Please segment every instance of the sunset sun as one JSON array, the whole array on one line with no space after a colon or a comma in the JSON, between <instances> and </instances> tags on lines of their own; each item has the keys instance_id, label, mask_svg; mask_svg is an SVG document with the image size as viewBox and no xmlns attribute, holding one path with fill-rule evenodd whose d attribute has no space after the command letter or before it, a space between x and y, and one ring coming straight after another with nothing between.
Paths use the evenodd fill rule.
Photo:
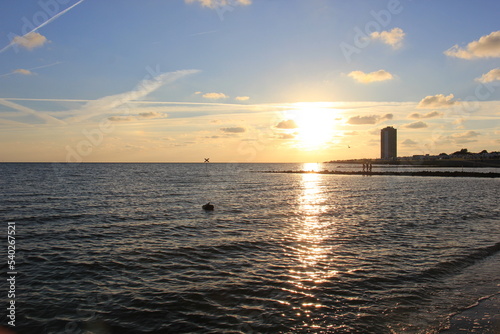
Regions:
<instances>
[{"instance_id":1,"label":"sunset sun","mask_svg":"<svg viewBox=\"0 0 500 334\"><path fill-rule=\"evenodd\" d=\"M336 133L335 124L336 115L333 109L320 107L314 104L305 104L300 106L298 109L290 111L288 117L295 122L296 126L295 133L295 138L297 139L299 147L304 149L311 150L319 149L332 140Z\"/></svg>"}]
</instances>

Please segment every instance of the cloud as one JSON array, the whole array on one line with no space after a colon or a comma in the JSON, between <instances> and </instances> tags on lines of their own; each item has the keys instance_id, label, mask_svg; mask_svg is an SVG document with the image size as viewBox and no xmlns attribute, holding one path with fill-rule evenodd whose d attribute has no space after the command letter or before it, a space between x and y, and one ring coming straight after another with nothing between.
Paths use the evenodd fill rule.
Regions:
<instances>
[{"instance_id":1,"label":"cloud","mask_svg":"<svg viewBox=\"0 0 500 334\"><path fill-rule=\"evenodd\" d=\"M144 118L156 118L161 117L166 115L160 113L151 111L152 112L143 112L138 114L139 117Z\"/></svg>"},{"instance_id":2,"label":"cloud","mask_svg":"<svg viewBox=\"0 0 500 334\"><path fill-rule=\"evenodd\" d=\"M210 9L218 8L226 6L235 6L233 5L242 6L246 6L252 4L252 0L185 0L185 3L191 4L197 2L203 7L212 8Z\"/></svg>"},{"instance_id":3,"label":"cloud","mask_svg":"<svg viewBox=\"0 0 500 334\"><path fill-rule=\"evenodd\" d=\"M17 37L21 38L25 38L29 35L33 34L34 33L39 29L50 23L59 17L75 7L84 1L85 0L80 0L74 4L66 9L58 13L39 25L23 36L16 36L7 46L0 50L0 54L1 53L13 46L13 45L18 44L15 40ZM44 38L46 38L39 34L36 34L41 36Z\"/></svg>"},{"instance_id":4,"label":"cloud","mask_svg":"<svg viewBox=\"0 0 500 334\"><path fill-rule=\"evenodd\" d=\"M293 139L295 138L295 134L280 134L278 137L278 139L285 139L283 140Z\"/></svg>"},{"instance_id":5,"label":"cloud","mask_svg":"<svg viewBox=\"0 0 500 334\"><path fill-rule=\"evenodd\" d=\"M17 69L12 72L12 73L16 74L27 75L35 75L35 73L30 71L31 70L23 69Z\"/></svg>"},{"instance_id":6,"label":"cloud","mask_svg":"<svg viewBox=\"0 0 500 334\"><path fill-rule=\"evenodd\" d=\"M220 130L226 133L243 133L247 130L245 128L241 127L229 127L225 128L221 128Z\"/></svg>"},{"instance_id":7,"label":"cloud","mask_svg":"<svg viewBox=\"0 0 500 334\"><path fill-rule=\"evenodd\" d=\"M384 70L379 70L374 72L368 73L366 73L362 71L353 71L348 74L348 76L361 83L369 83L381 81L391 80L394 78L392 74Z\"/></svg>"},{"instance_id":8,"label":"cloud","mask_svg":"<svg viewBox=\"0 0 500 334\"><path fill-rule=\"evenodd\" d=\"M281 129L294 129L298 127L295 121L293 120L286 120L279 122L276 126L276 128Z\"/></svg>"},{"instance_id":9,"label":"cloud","mask_svg":"<svg viewBox=\"0 0 500 334\"><path fill-rule=\"evenodd\" d=\"M427 109L434 108L438 109L443 108L448 108L458 104L458 102L453 100L454 95L452 94L445 96L443 94L440 94L432 96L427 96L419 102L417 108L429 108Z\"/></svg>"},{"instance_id":10,"label":"cloud","mask_svg":"<svg viewBox=\"0 0 500 334\"><path fill-rule=\"evenodd\" d=\"M471 130L465 132L452 134L453 135L445 137L441 138L446 142L446 141L451 142L449 141L454 142L458 144L462 144L475 142L479 141L475 138L481 135L478 132Z\"/></svg>"},{"instance_id":11,"label":"cloud","mask_svg":"<svg viewBox=\"0 0 500 334\"><path fill-rule=\"evenodd\" d=\"M9 73L1 75L0 76L1 77L9 76L13 74L32 75L37 75L37 73L33 72L34 71L32 70L45 68L57 65L61 63L62 62L57 62L49 64L40 66L39 66L28 69L17 69Z\"/></svg>"},{"instance_id":12,"label":"cloud","mask_svg":"<svg viewBox=\"0 0 500 334\"><path fill-rule=\"evenodd\" d=\"M416 122L412 123L411 123L404 126L406 128L415 129L419 129L428 127L429 126L425 123L421 121Z\"/></svg>"},{"instance_id":13,"label":"cloud","mask_svg":"<svg viewBox=\"0 0 500 334\"><path fill-rule=\"evenodd\" d=\"M461 48L457 45L455 45L449 49L444 52L444 54L451 57L455 57L465 59L483 58L496 57L500 57L500 31L496 31L484 36L483 36L477 41L470 42L465 48Z\"/></svg>"},{"instance_id":14,"label":"cloud","mask_svg":"<svg viewBox=\"0 0 500 334\"><path fill-rule=\"evenodd\" d=\"M164 85L168 84L188 75L194 74L199 72L199 70L178 70L180 71L162 73L150 79L144 79L131 91L126 92L114 95L107 96L99 99L87 102L82 108L78 110L79 115L72 117L67 120L69 122L75 122L84 120L104 113L109 112L113 109L120 107L129 107L127 104L145 97L146 96Z\"/></svg>"},{"instance_id":15,"label":"cloud","mask_svg":"<svg viewBox=\"0 0 500 334\"><path fill-rule=\"evenodd\" d=\"M362 116L355 116L350 118L347 122L348 124L357 125L370 124L374 124L388 120L393 118L393 114L387 114L383 116L374 115Z\"/></svg>"},{"instance_id":16,"label":"cloud","mask_svg":"<svg viewBox=\"0 0 500 334\"><path fill-rule=\"evenodd\" d=\"M500 68L490 70L488 73L482 75L480 78L476 78L475 80L479 82L486 83L500 80Z\"/></svg>"},{"instance_id":17,"label":"cloud","mask_svg":"<svg viewBox=\"0 0 500 334\"><path fill-rule=\"evenodd\" d=\"M12 43L20 46L30 51L34 49L42 46L48 42L47 38L40 34L36 32L31 32L23 36L17 36L13 38Z\"/></svg>"},{"instance_id":18,"label":"cloud","mask_svg":"<svg viewBox=\"0 0 500 334\"><path fill-rule=\"evenodd\" d=\"M409 147L416 146L418 143L410 139L407 139L402 142L403 147L404 146L408 146Z\"/></svg>"},{"instance_id":19,"label":"cloud","mask_svg":"<svg viewBox=\"0 0 500 334\"><path fill-rule=\"evenodd\" d=\"M114 116L108 117L108 120L115 122L125 122L134 121L138 119L151 119L161 117L167 115L152 111L150 112L144 112L140 113L135 116Z\"/></svg>"},{"instance_id":20,"label":"cloud","mask_svg":"<svg viewBox=\"0 0 500 334\"><path fill-rule=\"evenodd\" d=\"M472 130L471 130L461 133L454 134L450 137L457 139L465 139L474 138L480 135L481 134L477 132Z\"/></svg>"},{"instance_id":21,"label":"cloud","mask_svg":"<svg viewBox=\"0 0 500 334\"><path fill-rule=\"evenodd\" d=\"M353 116L355 117L351 117L348 121L349 124L354 124L358 125L363 124L376 124L378 119L378 116Z\"/></svg>"},{"instance_id":22,"label":"cloud","mask_svg":"<svg viewBox=\"0 0 500 334\"><path fill-rule=\"evenodd\" d=\"M206 93L202 95L203 97L203 98L215 100L220 99L225 99L229 97L224 94L225 93L217 93L213 92L215 93Z\"/></svg>"},{"instance_id":23,"label":"cloud","mask_svg":"<svg viewBox=\"0 0 500 334\"><path fill-rule=\"evenodd\" d=\"M409 118L417 119L421 119L439 117L443 114L437 111L433 111L426 114L414 113L413 113L409 115Z\"/></svg>"},{"instance_id":24,"label":"cloud","mask_svg":"<svg viewBox=\"0 0 500 334\"><path fill-rule=\"evenodd\" d=\"M351 131L347 132L344 132L343 135L347 135L351 136L358 135L358 132L356 131Z\"/></svg>"},{"instance_id":25,"label":"cloud","mask_svg":"<svg viewBox=\"0 0 500 334\"><path fill-rule=\"evenodd\" d=\"M108 120L115 122L126 122L135 120L135 118L130 116L110 116L112 117L108 117Z\"/></svg>"},{"instance_id":26,"label":"cloud","mask_svg":"<svg viewBox=\"0 0 500 334\"><path fill-rule=\"evenodd\" d=\"M239 96L234 98L236 99L234 100L239 101L246 101L250 99L250 97L246 96Z\"/></svg>"},{"instance_id":27,"label":"cloud","mask_svg":"<svg viewBox=\"0 0 500 334\"><path fill-rule=\"evenodd\" d=\"M378 32L376 31L370 34L371 39L374 40L379 40L384 43L391 46L393 49L397 49L401 47L402 46L402 42L405 35L405 34L401 28L396 27L389 31L384 31Z\"/></svg>"},{"instance_id":28,"label":"cloud","mask_svg":"<svg viewBox=\"0 0 500 334\"><path fill-rule=\"evenodd\" d=\"M62 125L66 124L65 122L61 120L51 116L43 112L40 112L35 110L10 101L8 101L4 99L0 99L0 105L3 105L26 114L30 114L43 120L47 123L50 124L55 124Z\"/></svg>"},{"instance_id":29,"label":"cloud","mask_svg":"<svg viewBox=\"0 0 500 334\"><path fill-rule=\"evenodd\" d=\"M465 120L464 118L458 118L454 120L453 120L451 124L455 125L455 129L463 129L466 127L463 124Z\"/></svg>"}]
</instances>

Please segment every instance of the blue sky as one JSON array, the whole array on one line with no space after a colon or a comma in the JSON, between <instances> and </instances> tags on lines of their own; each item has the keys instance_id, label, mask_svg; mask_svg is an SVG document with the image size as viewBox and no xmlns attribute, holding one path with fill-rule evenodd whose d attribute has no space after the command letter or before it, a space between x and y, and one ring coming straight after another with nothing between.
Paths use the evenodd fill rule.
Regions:
<instances>
[{"instance_id":1,"label":"blue sky","mask_svg":"<svg viewBox=\"0 0 500 334\"><path fill-rule=\"evenodd\" d=\"M379 130L389 124L399 129L399 155L434 154L462 149L498 151L500 144L500 28L498 23L499 1L419 1L413 0L365 1L297 0L159 0L136 1L58 0L23 1L5 0L0 7L0 161L201 161L207 155L214 161L314 161L354 158L376 158L379 154Z\"/></svg>"}]
</instances>

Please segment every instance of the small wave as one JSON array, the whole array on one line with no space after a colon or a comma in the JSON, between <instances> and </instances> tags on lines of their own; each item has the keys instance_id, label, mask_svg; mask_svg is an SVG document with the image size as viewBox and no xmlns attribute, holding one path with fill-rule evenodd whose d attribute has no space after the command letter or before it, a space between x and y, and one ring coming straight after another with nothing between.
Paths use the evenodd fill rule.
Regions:
<instances>
[{"instance_id":1,"label":"small wave","mask_svg":"<svg viewBox=\"0 0 500 334\"><path fill-rule=\"evenodd\" d=\"M498 328L496 322L492 318L494 319L498 312L498 307L500 304L500 293L497 293L481 298L473 304L461 310L450 315L449 316L439 333L444 334L450 334L466 330L472 332L497 333Z\"/></svg>"},{"instance_id":2,"label":"small wave","mask_svg":"<svg viewBox=\"0 0 500 334\"><path fill-rule=\"evenodd\" d=\"M476 249L466 255L447 261L439 263L431 268L427 269L422 272L422 278L436 278L444 275L448 275L453 273L458 272L474 264L479 261L491 256L500 251L500 242L495 244L487 247L481 248Z\"/></svg>"}]
</instances>

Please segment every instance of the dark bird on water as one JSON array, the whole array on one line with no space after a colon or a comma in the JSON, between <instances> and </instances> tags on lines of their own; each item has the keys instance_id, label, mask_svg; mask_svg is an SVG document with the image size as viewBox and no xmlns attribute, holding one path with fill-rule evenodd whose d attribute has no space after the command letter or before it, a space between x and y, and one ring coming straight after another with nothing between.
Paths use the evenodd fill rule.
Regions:
<instances>
[{"instance_id":1,"label":"dark bird on water","mask_svg":"<svg viewBox=\"0 0 500 334\"><path fill-rule=\"evenodd\" d=\"M205 204L202 206L203 210L208 211L213 211L214 209L214 205L210 204L210 202L206 203L208 204Z\"/></svg>"}]
</instances>

